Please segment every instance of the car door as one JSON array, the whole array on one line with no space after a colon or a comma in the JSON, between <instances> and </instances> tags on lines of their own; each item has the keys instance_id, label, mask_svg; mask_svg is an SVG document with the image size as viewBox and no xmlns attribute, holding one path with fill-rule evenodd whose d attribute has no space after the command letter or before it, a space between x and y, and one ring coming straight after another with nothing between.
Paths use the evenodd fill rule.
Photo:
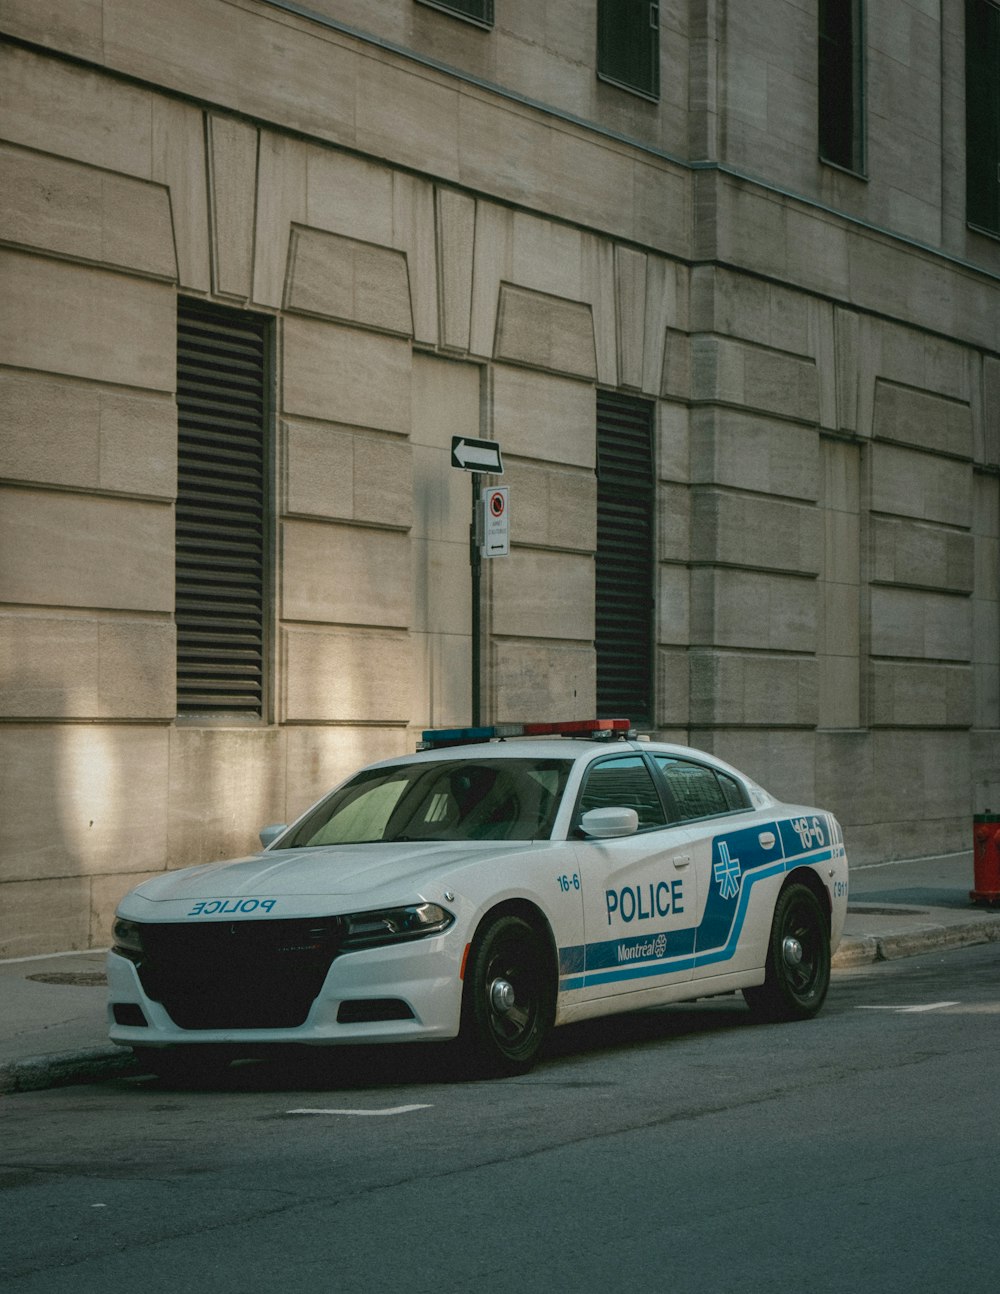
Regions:
<instances>
[{"instance_id":1,"label":"car door","mask_svg":"<svg viewBox=\"0 0 1000 1294\"><path fill-rule=\"evenodd\" d=\"M583 996L589 1000L682 983L692 978L694 937L698 898L687 830L668 824L666 810L656 781L642 753L605 756L590 765L581 788L575 822L593 808L633 808L638 815L639 829L633 834L607 839L580 838L575 845L583 891L585 940L582 982Z\"/></svg>"}]
</instances>

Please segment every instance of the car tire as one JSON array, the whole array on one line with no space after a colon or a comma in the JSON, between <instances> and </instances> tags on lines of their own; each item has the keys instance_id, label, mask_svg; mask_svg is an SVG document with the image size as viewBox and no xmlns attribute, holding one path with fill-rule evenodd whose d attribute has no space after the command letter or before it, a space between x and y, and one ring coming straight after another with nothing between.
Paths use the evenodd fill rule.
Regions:
<instances>
[{"instance_id":1,"label":"car tire","mask_svg":"<svg viewBox=\"0 0 1000 1294\"><path fill-rule=\"evenodd\" d=\"M179 1045L165 1048L139 1047L133 1048L133 1053L139 1066L144 1072L153 1074L171 1085L187 1087L216 1083L223 1077L230 1067L231 1058L207 1046L189 1046Z\"/></svg>"},{"instance_id":2,"label":"car tire","mask_svg":"<svg viewBox=\"0 0 1000 1294\"><path fill-rule=\"evenodd\" d=\"M532 1068L554 1022L556 990L550 951L537 929L517 914L504 914L487 920L476 933L467 959L459 1047L465 1069L477 1077L502 1077L526 1073Z\"/></svg>"},{"instance_id":3,"label":"car tire","mask_svg":"<svg viewBox=\"0 0 1000 1294\"><path fill-rule=\"evenodd\" d=\"M755 1016L766 1021L789 1021L812 1018L821 1008L829 986L831 958L828 921L815 894L804 884L791 884L780 892L774 911L769 941L764 985L743 989L744 998Z\"/></svg>"}]
</instances>

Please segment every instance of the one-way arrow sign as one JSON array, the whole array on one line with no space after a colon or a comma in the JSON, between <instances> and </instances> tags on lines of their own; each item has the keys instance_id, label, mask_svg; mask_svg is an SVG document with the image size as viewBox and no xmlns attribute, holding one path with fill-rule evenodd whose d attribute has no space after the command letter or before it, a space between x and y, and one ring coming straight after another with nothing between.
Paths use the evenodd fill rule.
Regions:
<instances>
[{"instance_id":1,"label":"one-way arrow sign","mask_svg":"<svg viewBox=\"0 0 1000 1294\"><path fill-rule=\"evenodd\" d=\"M497 442L473 439L461 436L452 436L451 465L466 471L500 475L504 472L500 447Z\"/></svg>"}]
</instances>

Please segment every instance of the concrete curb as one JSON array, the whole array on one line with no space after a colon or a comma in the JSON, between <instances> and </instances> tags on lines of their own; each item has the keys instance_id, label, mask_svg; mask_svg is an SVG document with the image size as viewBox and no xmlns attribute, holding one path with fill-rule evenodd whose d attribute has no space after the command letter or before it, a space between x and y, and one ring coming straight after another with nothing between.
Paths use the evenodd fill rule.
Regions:
<instances>
[{"instance_id":1,"label":"concrete curb","mask_svg":"<svg viewBox=\"0 0 1000 1294\"><path fill-rule=\"evenodd\" d=\"M131 1050L114 1046L103 1048L60 1053L22 1059L0 1064L0 1095L39 1090L60 1086L101 1080L140 1072Z\"/></svg>"},{"instance_id":2,"label":"concrete curb","mask_svg":"<svg viewBox=\"0 0 1000 1294\"><path fill-rule=\"evenodd\" d=\"M844 938L834 956L832 964L834 969L846 969L875 962L887 961L933 951L973 945L1000 940L1000 922L986 918L948 925L929 923L905 930L877 935Z\"/></svg>"}]
</instances>

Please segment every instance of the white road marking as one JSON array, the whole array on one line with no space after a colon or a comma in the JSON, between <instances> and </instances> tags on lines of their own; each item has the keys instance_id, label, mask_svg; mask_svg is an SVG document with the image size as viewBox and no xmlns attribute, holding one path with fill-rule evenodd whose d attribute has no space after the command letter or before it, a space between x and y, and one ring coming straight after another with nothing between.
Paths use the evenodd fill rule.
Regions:
<instances>
[{"instance_id":1,"label":"white road marking","mask_svg":"<svg viewBox=\"0 0 1000 1294\"><path fill-rule=\"evenodd\" d=\"M345 1109L341 1108L327 1109L299 1108L287 1111L288 1114L299 1115L324 1115L339 1116L380 1117L400 1115L433 1107L428 1104L413 1104L381 1109Z\"/></svg>"},{"instance_id":2,"label":"white road marking","mask_svg":"<svg viewBox=\"0 0 1000 1294\"><path fill-rule=\"evenodd\" d=\"M861 1010L884 1011L891 1011L897 1013L920 1013L960 1005L959 1001L943 1001L934 1003L905 1006L891 1006L865 1005L855 1008Z\"/></svg>"}]
</instances>

